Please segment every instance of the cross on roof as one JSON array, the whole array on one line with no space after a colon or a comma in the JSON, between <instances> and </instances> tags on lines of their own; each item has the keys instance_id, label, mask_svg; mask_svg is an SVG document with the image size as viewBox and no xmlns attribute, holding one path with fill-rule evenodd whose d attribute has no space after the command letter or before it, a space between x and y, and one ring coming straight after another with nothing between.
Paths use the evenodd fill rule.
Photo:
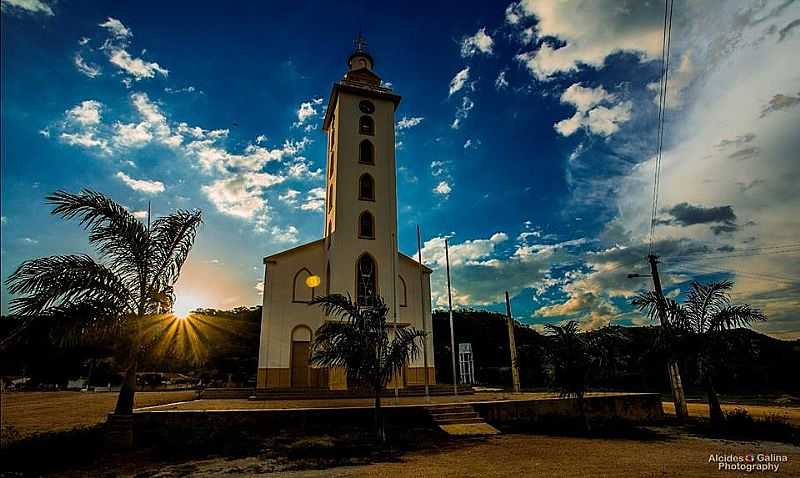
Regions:
<instances>
[{"instance_id":1,"label":"cross on roof","mask_svg":"<svg viewBox=\"0 0 800 478\"><path fill-rule=\"evenodd\" d=\"M366 51L367 42L366 41L362 35L360 31L354 43L357 52L362 52Z\"/></svg>"}]
</instances>

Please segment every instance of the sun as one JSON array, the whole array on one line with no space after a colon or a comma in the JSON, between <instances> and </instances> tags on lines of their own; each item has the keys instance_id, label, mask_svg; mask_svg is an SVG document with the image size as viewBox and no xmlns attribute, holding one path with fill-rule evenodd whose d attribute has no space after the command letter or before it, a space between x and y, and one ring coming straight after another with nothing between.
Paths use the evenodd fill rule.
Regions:
<instances>
[{"instance_id":1,"label":"sun","mask_svg":"<svg viewBox=\"0 0 800 478\"><path fill-rule=\"evenodd\" d=\"M177 318L182 320L187 318L190 316L192 311L201 307L199 300L192 296L187 294L182 294L176 298L176 300L173 306L173 313Z\"/></svg>"}]
</instances>

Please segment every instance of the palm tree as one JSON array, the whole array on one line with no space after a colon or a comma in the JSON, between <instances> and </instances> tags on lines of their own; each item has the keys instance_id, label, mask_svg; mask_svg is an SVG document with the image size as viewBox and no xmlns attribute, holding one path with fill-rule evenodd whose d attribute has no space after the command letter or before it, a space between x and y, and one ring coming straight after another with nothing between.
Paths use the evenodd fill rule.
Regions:
<instances>
[{"instance_id":1,"label":"palm tree","mask_svg":"<svg viewBox=\"0 0 800 478\"><path fill-rule=\"evenodd\" d=\"M192 247L197 228L202 222L200 211L179 210L145 225L122 206L100 193L86 189L77 194L58 191L46 197L48 204L55 206L51 213L66 219L77 219L89 233L89 242L95 247L102 263L87 255L64 255L39 258L23 262L7 280L9 291L20 296L11 301L10 312L29 321L35 319L53 319L58 321L61 335L110 337L117 340L124 356L125 377L115 408L115 415L129 415L133 410L137 368L142 352L148 345L147 334L152 332L152 321L145 323L146 319L171 311L174 300L173 286Z\"/></svg>"},{"instance_id":2,"label":"palm tree","mask_svg":"<svg viewBox=\"0 0 800 478\"><path fill-rule=\"evenodd\" d=\"M726 341L725 331L742 327L750 327L753 322L766 320L766 316L760 311L746 304L735 305L730 302L729 292L733 286L732 281L720 281L704 285L694 281L684 303L680 304L674 300L665 298L666 304L666 336L674 352L685 356L696 355L699 375L706 390L709 408L709 414L712 424L718 426L725 420L713 381L714 369L725 358L715 351L716 346ZM658 295L652 291L642 291L633 299L632 304L648 314L651 319L657 317Z\"/></svg>"},{"instance_id":3,"label":"palm tree","mask_svg":"<svg viewBox=\"0 0 800 478\"><path fill-rule=\"evenodd\" d=\"M382 444L387 440L381 413L381 395L389 381L400 374L407 362L416 359L421 349L416 340L423 337L425 333L411 328L400 328L394 331L394 338L389 339L387 322L388 308L380 297L376 297L372 306L362 306L353 302L349 295L334 294L313 299L310 304L319 304L327 315L340 320L326 322L318 329L312 345L311 363L326 368L342 367L346 370L348 385L367 388L374 394L376 440Z\"/></svg>"},{"instance_id":4,"label":"palm tree","mask_svg":"<svg viewBox=\"0 0 800 478\"><path fill-rule=\"evenodd\" d=\"M554 378L561 390L561 397L576 397L578 404L579 410L587 432L591 432L591 426L585 408L584 398L586 389L586 382L592 362L589 343L579 334L577 321L568 321L564 326L552 324L545 325L552 338L548 345L547 353L554 368Z\"/></svg>"}]
</instances>

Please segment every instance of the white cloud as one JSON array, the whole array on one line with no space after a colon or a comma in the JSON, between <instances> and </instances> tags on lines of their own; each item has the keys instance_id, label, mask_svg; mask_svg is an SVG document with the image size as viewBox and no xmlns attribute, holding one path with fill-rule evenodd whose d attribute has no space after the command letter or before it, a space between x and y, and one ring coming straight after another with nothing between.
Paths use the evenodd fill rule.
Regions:
<instances>
[{"instance_id":1,"label":"white cloud","mask_svg":"<svg viewBox=\"0 0 800 478\"><path fill-rule=\"evenodd\" d=\"M684 103L683 93L696 76L695 68L691 58L692 53L690 49L683 54L677 67L671 70L669 74L667 85L665 101L665 106L669 109L679 109ZM661 82L654 82L646 86L655 93L653 101L657 106L660 102Z\"/></svg>"},{"instance_id":2,"label":"white cloud","mask_svg":"<svg viewBox=\"0 0 800 478\"><path fill-rule=\"evenodd\" d=\"M297 121L293 125L294 127L298 127L302 125L309 119L317 116L319 112L316 107L322 104L323 100L322 98L316 98L302 103L297 111Z\"/></svg>"},{"instance_id":3,"label":"white cloud","mask_svg":"<svg viewBox=\"0 0 800 478\"><path fill-rule=\"evenodd\" d=\"M98 101L94 100L85 100L71 109L64 112L69 120L83 126L91 126L99 124L102 118L101 111L103 109L103 105Z\"/></svg>"},{"instance_id":4,"label":"white cloud","mask_svg":"<svg viewBox=\"0 0 800 478\"><path fill-rule=\"evenodd\" d=\"M461 56L465 58L470 57L478 53L490 55L493 53L493 48L494 40L486 32L485 26L476 32L473 36L468 36L463 38L461 44Z\"/></svg>"},{"instance_id":5,"label":"white cloud","mask_svg":"<svg viewBox=\"0 0 800 478\"><path fill-rule=\"evenodd\" d=\"M142 122L140 123L129 123L131 124L115 123L114 128L116 133L115 140L116 144L123 147L136 147L141 146L149 142L153 137L149 130L147 123Z\"/></svg>"},{"instance_id":6,"label":"white cloud","mask_svg":"<svg viewBox=\"0 0 800 478\"><path fill-rule=\"evenodd\" d=\"M268 202L263 196L265 190L284 181L285 177L264 173L250 172L217 180L201 188L208 198L219 212L243 219L255 219L261 224L268 222L264 218L269 211Z\"/></svg>"},{"instance_id":7,"label":"white cloud","mask_svg":"<svg viewBox=\"0 0 800 478\"><path fill-rule=\"evenodd\" d=\"M53 16L54 13L51 7L46 3L40 0L3 0L0 3L3 11L23 11L27 13L42 13L48 16Z\"/></svg>"},{"instance_id":8,"label":"white cloud","mask_svg":"<svg viewBox=\"0 0 800 478\"><path fill-rule=\"evenodd\" d=\"M140 210L138 211L133 211L132 214L135 217L140 220L146 220L148 216L148 211L146 210Z\"/></svg>"},{"instance_id":9,"label":"white cloud","mask_svg":"<svg viewBox=\"0 0 800 478\"><path fill-rule=\"evenodd\" d=\"M433 193L434 192L445 197L449 196L450 192L451 194L452 189L448 182L446 181L440 181L437 186L433 189Z\"/></svg>"},{"instance_id":10,"label":"white cloud","mask_svg":"<svg viewBox=\"0 0 800 478\"><path fill-rule=\"evenodd\" d=\"M65 144L76 146L80 146L89 149L97 148L103 153L110 154L111 150L109 146L108 141L102 138L96 138L94 131L85 131L81 132L62 132L60 138Z\"/></svg>"},{"instance_id":11,"label":"white cloud","mask_svg":"<svg viewBox=\"0 0 800 478\"><path fill-rule=\"evenodd\" d=\"M451 129L459 129L462 121L468 117L470 112L475 106L474 102L469 98L469 97L465 96L462 98L462 102L460 106L456 111L454 120L451 125Z\"/></svg>"},{"instance_id":12,"label":"white cloud","mask_svg":"<svg viewBox=\"0 0 800 478\"><path fill-rule=\"evenodd\" d=\"M467 66L462 70L457 73L452 79L449 85L449 89L448 96L451 96L462 89L468 80L469 78L470 67Z\"/></svg>"},{"instance_id":13,"label":"white cloud","mask_svg":"<svg viewBox=\"0 0 800 478\"><path fill-rule=\"evenodd\" d=\"M74 58L74 62L77 68L81 73L90 78L94 78L101 75L101 70L99 66L92 64L86 62L80 53L76 53Z\"/></svg>"},{"instance_id":14,"label":"white cloud","mask_svg":"<svg viewBox=\"0 0 800 478\"><path fill-rule=\"evenodd\" d=\"M114 37L122 39L132 36L131 30L124 25L120 20L110 17L108 17L106 21L98 25L108 30Z\"/></svg>"},{"instance_id":15,"label":"white cloud","mask_svg":"<svg viewBox=\"0 0 800 478\"><path fill-rule=\"evenodd\" d=\"M416 126L420 124L424 119L423 117L404 117L397 123L397 130L399 131L411 128Z\"/></svg>"},{"instance_id":16,"label":"white cloud","mask_svg":"<svg viewBox=\"0 0 800 478\"><path fill-rule=\"evenodd\" d=\"M507 70L502 70L498 75L495 81L495 88L498 90L502 90L508 87L509 83L506 78Z\"/></svg>"},{"instance_id":17,"label":"white cloud","mask_svg":"<svg viewBox=\"0 0 800 478\"><path fill-rule=\"evenodd\" d=\"M319 212L324 211L326 194L325 189L320 187L309 190L300 207L300 209L307 211L315 211Z\"/></svg>"},{"instance_id":18,"label":"white cloud","mask_svg":"<svg viewBox=\"0 0 800 478\"><path fill-rule=\"evenodd\" d=\"M642 61L660 58L663 28L663 6L657 2L632 2L621 6L617 0L597 0L589 2L553 2L549 0L522 0L506 9L506 20L513 25L519 25L524 17L536 17L537 21L534 33L540 38L552 37L565 44L555 44L546 39L537 50L521 53L516 56L517 60L523 63L537 79L546 80L557 74L579 70L580 64L598 68L603 66L607 57L618 52L628 52L637 55Z\"/></svg>"},{"instance_id":19,"label":"white cloud","mask_svg":"<svg viewBox=\"0 0 800 478\"><path fill-rule=\"evenodd\" d=\"M297 199L301 192L292 189L288 189L284 194L279 195L279 199L289 205L293 205L297 203Z\"/></svg>"},{"instance_id":20,"label":"white cloud","mask_svg":"<svg viewBox=\"0 0 800 478\"><path fill-rule=\"evenodd\" d=\"M163 183L159 181L155 181L135 179L120 171L115 176L132 189L147 194L157 194L163 192L165 188Z\"/></svg>"},{"instance_id":21,"label":"white cloud","mask_svg":"<svg viewBox=\"0 0 800 478\"><path fill-rule=\"evenodd\" d=\"M557 132L564 136L569 136L575 133L579 128L584 127L589 133L608 137L617 132L620 124L627 122L631 117L632 105L630 101L620 102L609 108L599 103L612 103L618 100L614 95L610 94L601 86L594 88L584 87L578 82L565 89L560 98L561 102L572 105L577 109L572 117L557 122L554 126Z\"/></svg>"},{"instance_id":22,"label":"white cloud","mask_svg":"<svg viewBox=\"0 0 800 478\"><path fill-rule=\"evenodd\" d=\"M290 225L285 228L281 228L277 226L273 226L270 231L272 239L280 243L297 243L299 231L294 225Z\"/></svg>"},{"instance_id":23,"label":"white cloud","mask_svg":"<svg viewBox=\"0 0 800 478\"><path fill-rule=\"evenodd\" d=\"M467 139L464 144L463 147L465 149L469 149L472 145L472 141L471 139Z\"/></svg>"},{"instance_id":24,"label":"white cloud","mask_svg":"<svg viewBox=\"0 0 800 478\"><path fill-rule=\"evenodd\" d=\"M614 99L613 95L608 94L602 86L595 88L584 87L579 83L575 83L568 87L562 94L560 98L560 102L571 104L576 107L577 111L583 112L587 111L592 107L604 101L610 101Z\"/></svg>"},{"instance_id":25,"label":"white cloud","mask_svg":"<svg viewBox=\"0 0 800 478\"><path fill-rule=\"evenodd\" d=\"M146 61L140 58L134 58L126 50L119 48L112 48L109 53L109 61L132 76L137 81L144 79L153 78L157 73L166 77L169 72L166 68L161 67L158 63Z\"/></svg>"}]
</instances>

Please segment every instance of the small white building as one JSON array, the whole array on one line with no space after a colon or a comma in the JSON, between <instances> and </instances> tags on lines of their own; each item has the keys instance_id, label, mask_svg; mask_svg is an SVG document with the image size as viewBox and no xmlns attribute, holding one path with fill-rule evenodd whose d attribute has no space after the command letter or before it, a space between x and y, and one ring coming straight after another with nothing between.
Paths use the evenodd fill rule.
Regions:
<instances>
[{"instance_id":1,"label":"small white building","mask_svg":"<svg viewBox=\"0 0 800 478\"><path fill-rule=\"evenodd\" d=\"M393 326L396 313L398 326L427 330L428 381L435 384L431 314L430 269L397 251L397 221L395 143L395 112L401 97L385 86L373 70L374 60L364 49L364 41L359 39L356 50L347 60L348 70L343 79L334 83L327 107L322 129L328 136L324 238L264 258L265 272L257 383L258 389L287 387L347 389L346 377L343 370L317 368L308 364L310 345L316 331L328 318L320 307L307 305L313 297L334 293L349 294L361 304L368 305L375 296L381 296L390 310L389 324ZM399 387L425 384L423 353L398 377Z\"/></svg>"}]
</instances>

